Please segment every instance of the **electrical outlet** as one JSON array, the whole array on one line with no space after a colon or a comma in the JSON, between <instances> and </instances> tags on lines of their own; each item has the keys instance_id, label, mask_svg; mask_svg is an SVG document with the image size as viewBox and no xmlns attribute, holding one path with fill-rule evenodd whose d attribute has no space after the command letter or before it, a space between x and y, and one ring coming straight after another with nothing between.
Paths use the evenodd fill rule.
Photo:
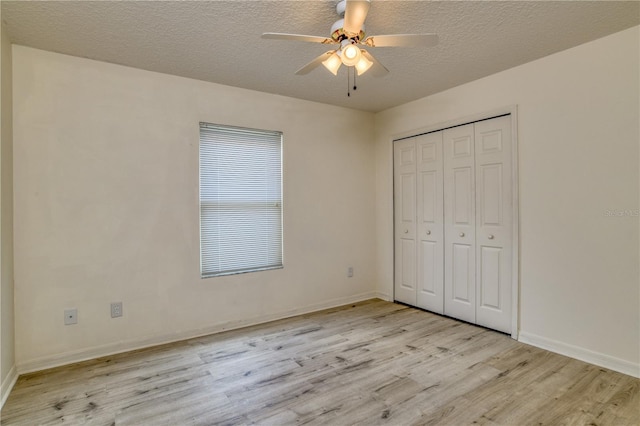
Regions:
<instances>
[{"instance_id":1,"label":"electrical outlet","mask_svg":"<svg viewBox=\"0 0 640 426\"><path fill-rule=\"evenodd\" d=\"M115 303L111 303L111 318L121 317L123 314L123 306L122 302L113 302Z\"/></svg>"},{"instance_id":2,"label":"electrical outlet","mask_svg":"<svg viewBox=\"0 0 640 426\"><path fill-rule=\"evenodd\" d=\"M66 325L70 325L77 324L77 309L75 308L71 308L73 309L68 309L64 310L64 324Z\"/></svg>"},{"instance_id":3,"label":"electrical outlet","mask_svg":"<svg viewBox=\"0 0 640 426\"><path fill-rule=\"evenodd\" d=\"M349 268L348 266L347 275L349 277L353 277L354 273L354 269L351 265Z\"/></svg>"}]
</instances>

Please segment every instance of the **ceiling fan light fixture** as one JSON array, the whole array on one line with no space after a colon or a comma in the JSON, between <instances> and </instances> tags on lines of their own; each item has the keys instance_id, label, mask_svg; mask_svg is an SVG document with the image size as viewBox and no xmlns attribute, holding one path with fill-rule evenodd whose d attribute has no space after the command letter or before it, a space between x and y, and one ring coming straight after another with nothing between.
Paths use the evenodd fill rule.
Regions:
<instances>
[{"instance_id":1,"label":"ceiling fan light fixture","mask_svg":"<svg viewBox=\"0 0 640 426\"><path fill-rule=\"evenodd\" d=\"M373 62L369 60L363 55L361 55L360 59L356 65L355 65L358 75L361 75L365 73L373 64Z\"/></svg>"},{"instance_id":2,"label":"ceiling fan light fixture","mask_svg":"<svg viewBox=\"0 0 640 426\"><path fill-rule=\"evenodd\" d=\"M347 66L355 66L360 60L362 56L360 49L356 45L351 43L347 43L342 47L340 56L343 64Z\"/></svg>"},{"instance_id":3,"label":"ceiling fan light fixture","mask_svg":"<svg viewBox=\"0 0 640 426\"><path fill-rule=\"evenodd\" d=\"M332 74L337 75L338 70L340 67L342 63L340 56L337 51L336 51L328 58L321 63L332 73Z\"/></svg>"}]
</instances>

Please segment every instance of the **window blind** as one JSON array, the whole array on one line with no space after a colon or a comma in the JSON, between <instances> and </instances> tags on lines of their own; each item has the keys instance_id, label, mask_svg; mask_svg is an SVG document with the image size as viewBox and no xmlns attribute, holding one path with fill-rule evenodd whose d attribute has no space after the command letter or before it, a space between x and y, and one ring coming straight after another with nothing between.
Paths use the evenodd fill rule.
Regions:
<instances>
[{"instance_id":1,"label":"window blind","mask_svg":"<svg viewBox=\"0 0 640 426\"><path fill-rule=\"evenodd\" d=\"M282 184L281 157L282 133L200 123L200 227L201 249L201 273L203 277L245 272L282 267Z\"/></svg>"}]
</instances>

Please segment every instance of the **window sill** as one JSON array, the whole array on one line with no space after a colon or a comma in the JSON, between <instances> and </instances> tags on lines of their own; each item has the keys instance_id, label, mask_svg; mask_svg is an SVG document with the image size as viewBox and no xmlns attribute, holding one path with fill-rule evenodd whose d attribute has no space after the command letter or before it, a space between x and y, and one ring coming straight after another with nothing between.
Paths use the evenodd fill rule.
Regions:
<instances>
[{"instance_id":1,"label":"window sill","mask_svg":"<svg viewBox=\"0 0 640 426\"><path fill-rule=\"evenodd\" d=\"M282 265L276 265L278 266L273 266L261 268L243 270L231 271L222 272L218 273L206 274L201 274L201 279L205 279L210 278L234 275L249 273L266 271L271 270L282 269L285 267Z\"/></svg>"}]
</instances>

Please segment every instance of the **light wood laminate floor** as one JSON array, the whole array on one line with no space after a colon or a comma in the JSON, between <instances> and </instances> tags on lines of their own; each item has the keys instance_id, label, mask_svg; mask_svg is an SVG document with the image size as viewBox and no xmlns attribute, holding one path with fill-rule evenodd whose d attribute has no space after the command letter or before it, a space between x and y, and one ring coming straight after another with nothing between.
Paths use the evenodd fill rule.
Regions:
<instances>
[{"instance_id":1,"label":"light wood laminate floor","mask_svg":"<svg viewBox=\"0 0 640 426\"><path fill-rule=\"evenodd\" d=\"M510 425L640 425L640 380L514 341L505 335L409 307L377 299L261 325L43 371L20 377L1 413L2 425L70 424L127 425L245 424L284 425L292 424L367 425L453 424Z\"/></svg>"}]
</instances>

